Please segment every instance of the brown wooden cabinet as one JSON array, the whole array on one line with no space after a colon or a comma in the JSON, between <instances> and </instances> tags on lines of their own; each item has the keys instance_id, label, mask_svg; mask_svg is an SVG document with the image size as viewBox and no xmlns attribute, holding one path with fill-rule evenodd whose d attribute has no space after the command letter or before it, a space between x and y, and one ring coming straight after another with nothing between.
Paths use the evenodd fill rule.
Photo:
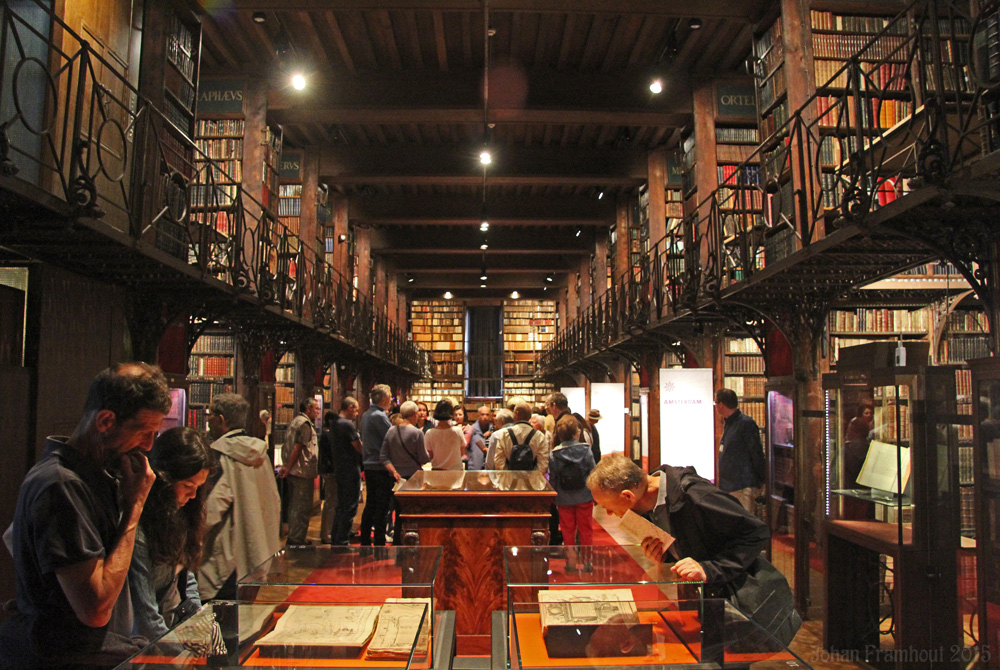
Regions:
<instances>
[{"instance_id":1,"label":"brown wooden cabinet","mask_svg":"<svg viewBox=\"0 0 1000 670\"><path fill-rule=\"evenodd\" d=\"M490 649L490 615L493 610L506 610L506 585L503 560L504 546L533 545L548 545L550 508L556 494L542 474L535 472L495 471L428 471L420 470L396 492L404 545L443 546L443 554L436 584L437 609L455 610L459 654L488 654Z\"/></svg>"}]
</instances>

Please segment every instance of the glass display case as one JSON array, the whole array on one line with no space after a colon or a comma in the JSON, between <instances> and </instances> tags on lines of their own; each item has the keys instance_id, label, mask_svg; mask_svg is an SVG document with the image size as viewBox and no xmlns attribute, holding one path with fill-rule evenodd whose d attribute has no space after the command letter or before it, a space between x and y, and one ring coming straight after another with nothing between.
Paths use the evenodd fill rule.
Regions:
<instances>
[{"instance_id":1,"label":"glass display case","mask_svg":"<svg viewBox=\"0 0 1000 670\"><path fill-rule=\"evenodd\" d=\"M962 631L971 627L961 603L960 555L968 543L961 533L961 457L970 446L972 420L968 371L956 366L928 366L918 347L898 354L895 343L874 343L841 350L836 372L824 376L827 408L826 485L824 534L825 570L824 635L828 649L852 653L878 667L930 667L936 658L956 659L939 667L957 667L967 643Z\"/></svg>"},{"instance_id":2,"label":"glass display case","mask_svg":"<svg viewBox=\"0 0 1000 670\"><path fill-rule=\"evenodd\" d=\"M795 405L796 383L793 378L777 378L769 380L765 386L767 414L766 446L767 466L768 518L772 534L794 534L795 487Z\"/></svg>"},{"instance_id":3,"label":"glass display case","mask_svg":"<svg viewBox=\"0 0 1000 670\"><path fill-rule=\"evenodd\" d=\"M974 409L975 443L973 463L978 516L976 523L978 590L978 637L982 667L994 670L1000 668L1000 360L994 357L970 362L972 370L972 398L976 400Z\"/></svg>"},{"instance_id":4,"label":"glass display case","mask_svg":"<svg viewBox=\"0 0 1000 670\"><path fill-rule=\"evenodd\" d=\"M648 562L639 546L614 546L506 547L504 552L507 587L507 610L493 613L493 667L525 668L636 667L719 667L728 663L740 663L747 667L774 662L809 667L723 599L701 599L700 582L680 581L667 564Z\"/></svg>"},{"instance_id":5,"label":"glass display case","mask_svg":"<svg viewBox=\"0 0 1000 670\"><path fill-rule=\"evenodd\" d=\"M285 548L238 582L238 602L211 602L133 658L121 668L150 668L207 665L211 667L238 667L449 668L454 651L454 613L434 611L434 583L441 556L441 547Z\"/></svg>"}]
</instances>

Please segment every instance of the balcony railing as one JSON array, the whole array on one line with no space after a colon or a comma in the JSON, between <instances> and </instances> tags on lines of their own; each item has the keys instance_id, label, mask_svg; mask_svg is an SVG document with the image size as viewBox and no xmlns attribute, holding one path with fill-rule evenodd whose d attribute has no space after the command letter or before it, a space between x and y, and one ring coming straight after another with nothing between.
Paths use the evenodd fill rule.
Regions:
<instances>
[{"instance_id":1,"label":"balcony railing","mask_svg":"<svg viewBox=\"0 0 1000 670\"><path fill-rule=\"evenodd\" d=\"M276 306L283 314L339 336L365 351L417 374L427 371L427 354L413 345L382 311L325 260L324 249L285 227L270 208L227 177L222 166L203 153L168 117L119 74L120 66L104 58L56 16L40 5L22 4L17 10L4 3L0 39L0 171L8 186L41 202L54 199L68 213L66 226L79 219L95 221L126 237L154 262L199 274L208 285L258 299L263 306Z\"/></svg>"},{"instance_id":2,"label":"balcony railing","mask_svg":"<svg viewBox=\"0 0 1000 670\"><path fill-rule=\"evenodd\" d=\"M538 359L542 371L554 371L611 346L630 329L641 329L685 314L722 296L726 289L738 286L845 225L870 226L879 221L878 210L925 185L948 186L949 180L1000 148L1000 23L995 2L983 7L979 16L970 16L960 3L918 0L890 21L779 127L684 220L680 229L657 243L639 272L625 276L568 326ZM976 263L966 278L976 287Z\"/></svg>"}]
</instances>

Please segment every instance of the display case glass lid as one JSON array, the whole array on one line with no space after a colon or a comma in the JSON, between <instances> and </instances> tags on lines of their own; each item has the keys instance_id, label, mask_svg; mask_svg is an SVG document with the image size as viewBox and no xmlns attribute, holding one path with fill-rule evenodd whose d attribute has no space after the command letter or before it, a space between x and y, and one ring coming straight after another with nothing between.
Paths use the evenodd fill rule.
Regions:
<instances>
[{"instance_id":1,"label":"display case glass lid","mask_svg":"<svg viewBox=\"0 0 1000 670\"><path fill-rule=\"evenodd\" d=\"M496 494L534 492L547 493L554 496L555 492L544 475L536 471L501 471L493 470L471 471L419 470L413 475L398 489L398 493L407 494L416 494L422 492L491 493Z\"/></svg>"},{"instance_id":2,"label":"display case glass lid","mask_svg":"<svg viewBox=\"0 0 1000 670\"><path fill-rule=\"evenodd\" d=\"M238 581L240 586L336 586L433 585L441 559L442 548L438 546L392 546L388 547L306 547L284 548Z\"/></svg>"},{"instance_id":3,"label":"display case glass lid","mask_svg":"<svg viewBox=\"0 0 1000 670\"><path fill-rule=\"evenodd\" d=\"M450 663L439 663L440 658L451 659L447 651L454 646L454 623L450 613L433 612L428 602L416 599L381 602L318 603L248 603L232 601L212 601L119 666L117 670L147 670L193 666L224 668L251 667L422 668L451 667Z\"/></svg>"},{"instance_id":4,"label":"display case glass lid","mask_svg":"<svg viewBox=\"0 0 1000 670\"><path fill-rule=\"evenodd\" d=\"M579 546L509 546L504 548L504 558L506 581L509 588L526 587L617 585L629 586L638 585L667 585L698 584L702 582L681 579L671 569L673 563L655 563L645 559L641 545L609 545Z\"/></svg>"},{"instance_id":5,"label":"display case glass lid","mask_svg":"<svg viewBox=\"0 0 1000 670\"><path fill-rule=\"evenodd\" d=\"M706 668L738 667L759 670L781 667L810 668L807 664L729 602L722 599L656 601L634 600L577 600L557 597L562 591L545 591L550 598L516 604L509 609L507 620L509 667L522 669L581 668L589 667Z\"/></svg>"}]
</instances>

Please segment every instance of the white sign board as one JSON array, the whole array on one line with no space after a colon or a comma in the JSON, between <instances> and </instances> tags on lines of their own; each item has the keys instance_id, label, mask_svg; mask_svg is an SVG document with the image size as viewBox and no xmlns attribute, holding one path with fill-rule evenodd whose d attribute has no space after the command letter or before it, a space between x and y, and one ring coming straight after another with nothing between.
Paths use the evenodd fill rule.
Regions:
<instances>
[{"instance_id":1,"label":"white sign board","mask_svg":"<svg viewBox=\"0 0 1000 670\"><path fill-rule=\"evenodd\" d=\"M579 414L584 417L586 413L586 391L584 387L564 387L559 389L567 398L569 408L571 412Z\"/></svg>"},{"instance_id":2,"label":"white sign board","mask_svg":"<svg viewBox=\"0 0 1000 670\"><path fill-rule=\"evenodd\" d=\"M597 425L600 437L600 444L602 456L613 452L625 453L625 433L626 407L624 383L592 383L590 389L591 397L590 408L601 411L602 418Z\"/></svg>"},{"instance_id":3,"label":"white sign board","mask_svg":"<svg viewBox=\"0 0 1000 670\"><path fill-rule=\"evenodd\" d=\"M715 463L713 370L709 368L660 368L659 373L660 409L660 449L662 464L677 466L694 466L700 476L715 481ZM659 467L661 463L649 463L651 468Z\"/></svg>"}]
</instances>

